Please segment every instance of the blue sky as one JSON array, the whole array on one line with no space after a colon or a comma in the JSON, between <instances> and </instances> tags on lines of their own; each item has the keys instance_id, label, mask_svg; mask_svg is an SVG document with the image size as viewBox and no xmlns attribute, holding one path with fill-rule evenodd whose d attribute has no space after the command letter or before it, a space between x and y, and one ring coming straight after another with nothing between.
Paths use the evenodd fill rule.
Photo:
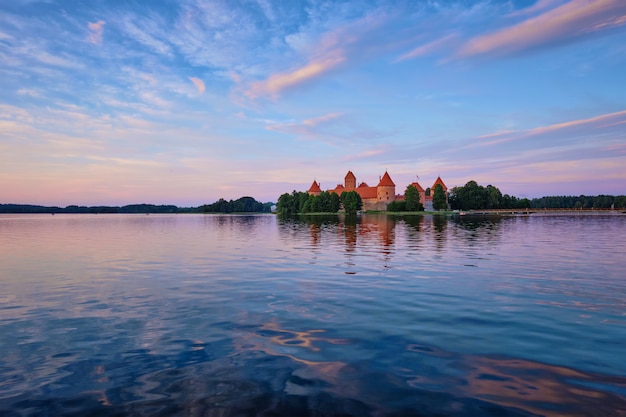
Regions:
<instances>
[{"instance_id":1,"label":"blue sky","mask_svg":"<svg viewBox=\"0 0 626 417\"><path fill-rule=\"evenodd\" d=\"M276 201L281 193L307 189L315 178L326 190L342 181L348 169L373 186L387 169L400 192L417 178L427 188L439 175L450 188L474 180L483 185L494 184L504 193L529 198L547 195L626 194L626 0L430 1L219 1L215 0L145 1L64 1L11 0L0 3L0 203L95 204L165 203L190 206L249 195L263 201Z\"/></svg>"}]
</instances>

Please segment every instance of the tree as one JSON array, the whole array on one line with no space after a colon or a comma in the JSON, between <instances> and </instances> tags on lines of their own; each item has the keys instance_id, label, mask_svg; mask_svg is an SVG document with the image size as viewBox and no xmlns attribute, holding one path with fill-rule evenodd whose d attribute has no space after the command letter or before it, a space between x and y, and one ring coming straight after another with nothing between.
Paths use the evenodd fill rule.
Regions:
<instances>
[{"instance_id":1,"label":"tree","mask_svg":"<svg viewBox=\"0 0 626 417\"><path fill-rule=\"evenodd\" d=\"M492 208L498 208L504 206L504 198L496 187L490 185L487 187L480 186L475 181L471 180L461 187L455 187L451 189L449 200L450 204L453 209L470 210L476 210ZM433 206L435 206L435 199L433 196ZM511 198L509 198L507 203L511 204ZM445 197L445 192L442 196Z\"/></svg>"},{"instance_id":2,"label":"tree","mask_svg":"<svg viewBox=\"0 0 626 417\"><path fill-rule=\"evenodd\" d=\"M486 192L488 200L487 203L487 207L493 209L497 208L501 208L502 202L503 202L503 198L502 194L498 188L492 185L488 185L486 188Z\"/></svg>"},{"instance_id":3,"label":"tree","mask_svg":"<svg viewBox=\"0 0 626 417\"><path fill-rule=\"evenodd\" d=\"M330 193L326 191L322 191L316 198L318 201L318 206L316 211L319 212L330 212L331 210L330 206L331 202L331 200Z\"/></svg>"},{"instance_id":4,"label":"tree","mask_svg":"<svg viewBox=\"0 0 626 417\"><path fill-rule=\"evenodd\" d=\"M289 216L297 213L294 196L288 193L283 193L279 198L277 202L277 214L280 216Z\"/></svg>"},{"instance_id":5,"label":"tree","mask_svg":"<svg viewBox=\"0 0 626 417\"><path fill-rule=\"evenodd\" d=\"M436 211L444 209L447 209L448 206L445 192L441 184L437 184L434 188L432 201L433 203L433 207Z\"/></svg>"},{"instance_id":6,"label":"tree","mask_svg":"<svg viewBox=\"0 0 626 417\"><path fill-rule=\"evenodd\" d=\"M409 185L405 191L405 207L406 211L423 211L424 208L420 200L419 192L415 186ZM392 211L394 210L389 210Z\"/></svg>"},{"instance_id":7,"label":"tree","mask_svg":"<svg viewBox=\"0 0 626 417\"><path fill-rule=\"evenodd\" d=\"M531 206L531 201L527 198L523 198L518 201L518 208L530 208Z\"/></svg>"},{"instance_id":8,"label":"tree","mask_svg":"<svg viewBox=\"0 0 626 417\"><path fill-rule=\"evenodd\" d=\"M340 199L343 205L345 213L349 215L355 215L362 207L362 200L359 194L355 191L349 191L347 192L345 191L341 193Z\"/></svg>"},{"instance_id":9,"label":"tree","mask_svg":"<svg viewBox=\"0 0 626 417\"><path fill-rule=\"evenodd\" d=\"M334 192L330 193L330 207L329 212L335 213L339 211L341 203L340 198L338 194Z\"/></svg>"},{"instance_id":10,"label":"tree","mask_svg":"<svg viewBox=\"0 0 626 417\"><path fill-rule=\"evenodd\" d=\"M406 201L391 201L387 206L387 211L392 212L403 212L408 211Z\"/></svg>"}]
</instances>

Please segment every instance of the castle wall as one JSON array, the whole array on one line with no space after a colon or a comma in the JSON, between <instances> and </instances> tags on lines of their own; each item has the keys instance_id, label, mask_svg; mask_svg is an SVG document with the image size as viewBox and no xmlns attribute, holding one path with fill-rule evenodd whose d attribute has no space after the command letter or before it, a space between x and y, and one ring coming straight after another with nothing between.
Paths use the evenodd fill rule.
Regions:
<instances>
[{"instance_id":1,"label":"castle wall","mask_svg":"<svg viewBox=\"0 0 626 417\"><path fill-rule=\"evenodd\" d=\"M377 189L377 197L378 201L383 202L387 204L395 200L395 186L378 186Z\"/></svg>"}]
</instances>

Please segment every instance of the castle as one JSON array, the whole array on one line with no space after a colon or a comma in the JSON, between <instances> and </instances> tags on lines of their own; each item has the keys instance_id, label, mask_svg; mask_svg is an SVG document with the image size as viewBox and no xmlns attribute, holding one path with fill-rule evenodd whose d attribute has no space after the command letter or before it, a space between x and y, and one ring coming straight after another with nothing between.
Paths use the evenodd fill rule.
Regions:
<instances>
[{"instance_id":1,"label":"castle","mask_svg":"<svg viewBox=\"0 0 626 417\"><path fill-rule=\"evenodd\" d=\"M349 170L344 179L344 184L339 184L333 189L326 190L340 195L345 191L355 191L361 196L364 210L386 210L388 204L393 201L400 201L404 200L404 194L396 194L396 186L387 171L380 178L377 186L370 186L363 181L357 186L356 176ZM417 181L410 184L416 187L420 197L420 201L428 211L432 211L432 195L426 195L426 191ZM320 185L314 180L307 194L317 196L322 192ZM446 195L446 200L448 195L448 188L439 176L432 186L431 191L437 185L441 185Z\"/></svg>"}]
</instances>

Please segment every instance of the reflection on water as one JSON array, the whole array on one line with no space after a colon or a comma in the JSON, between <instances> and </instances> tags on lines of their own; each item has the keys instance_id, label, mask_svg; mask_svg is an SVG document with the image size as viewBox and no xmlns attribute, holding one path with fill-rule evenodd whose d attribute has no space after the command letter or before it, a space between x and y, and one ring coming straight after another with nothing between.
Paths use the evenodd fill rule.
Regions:
<instances>
[{"instance_id":1,"label":"reflection on water","mask_svg":"<svg viewBox=\"0 0 626 417\"><path fill-rule=\"evenodd\" d=\"M625 217L508 217L484 218L432 216L388 217L380 214L349 218L315 216L281 220L272 216L120 215L0 216L0 416L66 415L136 416L325 416L626 416L626 284L623 280L626 222Z\"/></svg>"}]
</instances>

